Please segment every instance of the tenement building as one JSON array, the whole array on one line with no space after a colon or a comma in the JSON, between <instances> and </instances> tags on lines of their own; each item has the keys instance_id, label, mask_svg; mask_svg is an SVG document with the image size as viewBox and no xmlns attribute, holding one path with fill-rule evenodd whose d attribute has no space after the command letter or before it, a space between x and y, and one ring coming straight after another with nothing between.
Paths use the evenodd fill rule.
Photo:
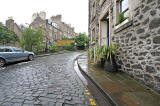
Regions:
<instances>
[{"instance_id":1,"label":"tenement building","mask_svg":"<svg viewBox=\"0 0 160 106\"><path fill-rule=\"evenodd\" d=\"M116 63L120 66L119 70L121 70L127 73L134 78L139 81L143 83L154 90L160 93L160 0L89 0L89 34L91 41L95 40L97 46L98 45L109 45L113 43L119 44L120 46L117 51L117 56Z\"/></svg>"},{"instance_id":2,"label":"tenement building","mask_svg":"<svg viewBox=\"0 0 160 106\"><path fill-rule=\"evenodd\" d=\"M42 28L44 36L44 40L47 44L51 45L50 44L57 40L60 40L65 37L70 38L74 38L75 36L74 28L70 25L63 22L62 21L62 17L61 15L53 16L49 19L46 19L46 14L45 12L41 12L39 13L34 13L32 17L32 23L30 25L32 29L36 30L40 28Z\"/></svg>"},{"instance_id":3,"label":"tenement building","mask_svg":"<svg viewBox=\"0 0 160 106\"><path fill-rule=\"evenodd\" d=\"M21 39L23 31L23 30L20 26L15 23L12 17L9 17L7 21L6 19L6 27L10 30L14 32L15 32L15 33L19 38L20 39Z\"/></svg>"}]
</instances>

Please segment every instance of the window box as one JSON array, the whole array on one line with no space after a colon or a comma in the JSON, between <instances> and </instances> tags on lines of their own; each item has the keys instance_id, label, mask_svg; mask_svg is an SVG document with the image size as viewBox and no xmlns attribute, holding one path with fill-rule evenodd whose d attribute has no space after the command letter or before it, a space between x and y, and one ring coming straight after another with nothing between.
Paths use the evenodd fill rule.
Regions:
<instances>
[{"instance_id":1,"label":"window box","mask_svg":"<svg viewBox=\"0 0 160 106\"><path fill-rule=\"evenodd\" d=\"M115 29L117 29L125 24L129 22L129 20L127 19L125 20L121 23L115 26Z\"/></svg>"},{"instance_id":2,"label":"window box","mask_svg":"<svg viewBox=\"0 0 160 106\"><path fill-rule=\"evenodd\" d=\"M133 24L133 21L129 21L129 19L127 19L120 24L116 26L115 27L114 33L117 33L127 28Z\"/></svg>"}]
</instances>

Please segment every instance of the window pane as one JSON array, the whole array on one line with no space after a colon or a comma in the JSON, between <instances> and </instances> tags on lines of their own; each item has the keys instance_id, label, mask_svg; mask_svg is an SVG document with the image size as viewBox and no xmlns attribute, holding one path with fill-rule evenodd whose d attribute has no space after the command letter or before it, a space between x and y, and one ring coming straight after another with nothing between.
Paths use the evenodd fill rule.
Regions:
<instances>
[{"instance_id":1,"label":"window pane","mask_svg":"<svg viewBox=\"0 0 160 106\"><path fill-rule=\"evenodd\" d=\"M18 48L14 48L12 49L16 52L22 52L23 50Z\"/></svg>"},{"instance_id":2,"label":"window pane","mask_svg":"<svg viewBox=\"0 0 160 106\"><path fill-rule=\"evenodd\" d=\"M6 52L12 52L10 49L6 48L5 51Z\"/></svg>"},{"instance_id":3,"label":"window pane","mask_svg":"<svg viewBox=\"0 0 160 106\"><path fill-rule=\"evenodd\" d=\"M128 8L129 7L128 4L128 0L123 0L122 3L122 12Z\"/></svg>"},{"instance_id":4,"label":"window pane","mask_svg":"<svg viewBox=\"0 0 160 106\"><path fill-rule=\"evenodd\" d=\"M0 48L0 52L4 52L4 48Z\"/></svg>"},{"instance_id":5,"label":"window pane","mask_svg":"<svg viewBox=\"0 0 160 106\"><path fill-rule=\"evenodd\" d=\"M129 17L129 11L128 10L124 13L124 17Z\"/></svg>"}]
</instances>

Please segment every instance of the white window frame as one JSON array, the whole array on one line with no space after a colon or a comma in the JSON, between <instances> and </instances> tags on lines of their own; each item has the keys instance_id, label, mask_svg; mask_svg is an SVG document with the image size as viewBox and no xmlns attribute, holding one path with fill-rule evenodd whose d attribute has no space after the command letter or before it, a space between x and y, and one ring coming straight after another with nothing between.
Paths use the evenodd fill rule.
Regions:
<instances>
[{"instance_id":1,"label":"white window frame","mask_svg":"<svg viewBox=\"0 0 160 106\"><path fill-rule=\"evenodd\" d=\"M128 1L128 8L123 11L119 9L121 8L118 6L120 6L120 2L124 0L117 0L115 1L116 7L116 11L115 12L116 16L115 21L115 29L117 29L125 24L129 22L130 13L130 9L129 0ZM120 13L124 13L123 14L128 11L128 17L126 17L127 19L123 21L123 22L116 26L117 21Z\"/></svg>"},{"instance_id":2,"label":"white window frame","mask_svg":"<svg viewBox=\"0 0 160 106\"><path fill-rule=\"evenodd\" d=\"M118 10L119 13L123 13L123 14L129 11L129 3L128 4L128 8L127 8L124 10L122 10L123 6L122 8L122 2L125 0L119 0L118 3L118 8L119 12ZM129 0L127 1L129 2Z\"/></svg>"}]
</instances>

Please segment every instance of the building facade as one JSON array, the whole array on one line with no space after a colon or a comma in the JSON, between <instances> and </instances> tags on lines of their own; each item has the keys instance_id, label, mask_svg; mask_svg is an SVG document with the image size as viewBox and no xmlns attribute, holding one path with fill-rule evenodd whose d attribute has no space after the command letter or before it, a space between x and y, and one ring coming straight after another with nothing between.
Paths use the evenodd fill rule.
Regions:
<instances>
[{"instance_id":1,"label":"building facade","mask_svg":"<svg viewBox=\"0 0 160 106\"><path fill-rule=\"evenodd\" d=\"M62 37L73 38L74 38L76 33L75 34L74 27L71 27L71 24L66 24L66 23L62 21L62 16L60 15L56 15L58 16L52 16L50 19L52 22L57 24L60 28L63 33L62 32Z\"/></svg>"},{"instance_id":2,"label":"building facade","mask_svg":"<svg viewBox=\"0 0 160 106\"><path fill-rule=\"evenodd\" d=\"M65 37L70 38L74 38L75 36L74 28L72 27L71 26L71 25L66 24L63 22L62 21L62 17L61 15L53 16L49 19L46 19L46 14L45 12L42 12L38 13L34 13L32 17L32 23L30 25L32 29L37 30L40 28L42 28L44 36L44 41L50 45L52 43L58 40L63 40L61 39Z\"/></svg>"},{"instance_id":3,"label":"building facade","mask_svg":"<svg viewBox=\"0 0 160 106\"><path fill-rule=\"evenodd\" d=\"M159 93L160 93L160 0L89 0L89 36L91 41L95 40L96 45L109 45L113 43L119 44L120 46L117 51L117 56L116 63L120 66L119 70L127 73L135 79L141 82Z\"/></svg>"},{"instance_id":4,"label":"building facade","mask_svg":"<svg viewBox=\"0 0 160 106\"><path fill-rule=\"evenodd\" d=\"M12 17L9 17L7 21L6 19L6 27L10 30L14 32L15 32L15 33L19 38L20 39L21 39L23 31L21 27L15 23Z\"/></svg>"}]
</instances>

